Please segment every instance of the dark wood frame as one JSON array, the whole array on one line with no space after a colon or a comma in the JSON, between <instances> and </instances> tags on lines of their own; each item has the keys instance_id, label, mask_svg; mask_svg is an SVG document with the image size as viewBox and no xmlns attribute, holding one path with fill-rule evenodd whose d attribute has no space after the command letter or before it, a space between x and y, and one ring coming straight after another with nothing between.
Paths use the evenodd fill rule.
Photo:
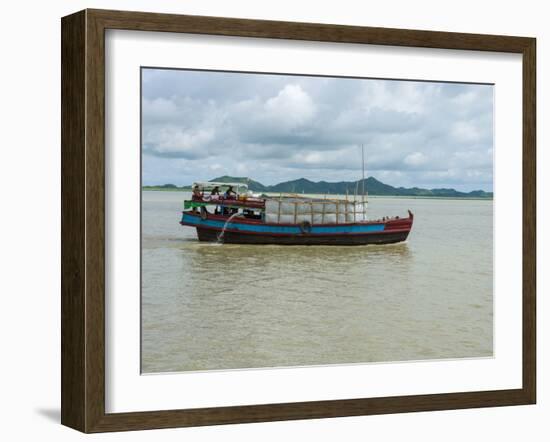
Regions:
<instances>
[{"instance_id":1,"label":"dark wood frame","mask_svg":"<svg viewBox=\"0 0 550 442\"><path fill-rule=\"evenodd\" d=\"M62 397L61 420L63 424L85 432L96 432L333 417L526 404L534 404L536 399L536 124L536 40L532 38L302 23L100 10L86 10L62 18L62 339ZM523 386L519 389L291 403L107 414L105 410L105 271L104 264L105 242L105 86L104 81L105 29L120 29L349 43L518 53L523 55L523 354Z\"/></svg>"}]
</instances>

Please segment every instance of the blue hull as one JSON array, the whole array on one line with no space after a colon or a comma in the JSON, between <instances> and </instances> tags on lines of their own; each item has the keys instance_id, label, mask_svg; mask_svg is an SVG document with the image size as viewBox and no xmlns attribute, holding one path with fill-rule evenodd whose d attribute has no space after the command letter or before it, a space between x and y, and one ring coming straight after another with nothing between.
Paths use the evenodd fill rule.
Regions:
<instances>
[{"instance_id":1,"label":"blue hull","mask_svg":"<svg viewBox=\"0 0 550 442\"><path fill-rule=\"evenodd\" d=\"M187 226L196 227L199 241L218 241L218 237L226 226L223 236L223 243L248 244L274 244L297 245L354 245L395 243L406 240L412 226L412 217L381 222L334 224L326 225L308 225L306 230L303 225L287 224L267 224L257 220L239 219L231 220L226 227L227 218L220 215L208 214L205 219L201 218L200 214L192 212L184 212L182 217L181 224Z\"/></svg>"}]
</instances>

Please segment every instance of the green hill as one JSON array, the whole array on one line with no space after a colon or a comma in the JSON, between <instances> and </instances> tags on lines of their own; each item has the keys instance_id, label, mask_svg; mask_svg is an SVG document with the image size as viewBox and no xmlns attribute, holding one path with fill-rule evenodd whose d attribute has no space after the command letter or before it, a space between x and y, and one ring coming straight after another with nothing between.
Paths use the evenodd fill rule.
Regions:
<instances>
[{"instance_id":1,"label":"green hill","mask_svg":"<svg viewBox=\"0 0 550 442\"><path fill-rule=\"evenodd\" d=\"M212 182L233 183L243 183L247 184L250 190L257 192L263 192L268 191L268 186L264 186L264 185L256 181L250 179L246 177L234 177L225 175L208 181Z\"/></svg>"},{"instance_id":2,"label":"green hill","mask_svg":"<svg viewBox=\"0 0 550 442\"><path fill-rule=\"evenodd\" d=\"M356 188L359 195L362 191L362 180L356 181L329 182L323 181L316 182L303 178L284 182L273 185L266 185L246 177L235 177L226 175L209 180L215 182L223 182L246 183L251 191L263 193L295 193L318 194L355 194ZM374 196L397 196L420 197L461 198L492 198L494 193L481 190L476 190L469 192L461 192L451 188L438 188L432 189L395 187L381 182L373 177L368 177L365 181L365 188L368 194ZM190 186L178 187L172 184L166 184L161 186L143 186L147 190L189 190Z\"/></svg>"},{"instance_id":3,"label":"green hill","mask_svg":"<svg viewBox=\"0 0 550 442\"><path fill-rule=\"evenodd\" d=\"M356 181L329 182L323 181L316 182L303 178L267 186L245 177L241 177L221 176L210 181L227 182L236 182L247 183L251 191L258 192L289 193L324 194L355 194L356 190L360 194L362 190L362 180ZM494 193L481 190L477 190L469 192L462 192L448 188L426 189L416 187L412 188L396 187L383 183L373 177L368 177L365 181L365 188L369 195L380 196L405 196L459 198L492 198Z\"/></svg>"}]
</instances>

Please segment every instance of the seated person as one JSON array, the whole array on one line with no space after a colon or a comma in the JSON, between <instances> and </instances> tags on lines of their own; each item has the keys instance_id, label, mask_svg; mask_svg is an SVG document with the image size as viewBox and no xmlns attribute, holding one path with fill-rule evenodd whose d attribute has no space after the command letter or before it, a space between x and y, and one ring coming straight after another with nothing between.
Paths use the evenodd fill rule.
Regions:
<instances>
[{"instance_id":1,"label":"seated person","mask_svg":"<svg viewBox=\"0 0 550 442\"><path fill-rule=\"evenodd\" d=\"M225 198L228 199L235 199L236 197L236 192L234 191L232 186L229 186L224 195Z\"/></svg>"},{"instance_id":2,"label":"seated person","mask_svg":"<svg viewBox=\"0 0 550 442\"><path fill-rule=\"evenodd\" d=\"M210 196L219 196L220 194L219 187L217 186L215 186L212 190L210 194Z\"/></svg>"}]
</instances>

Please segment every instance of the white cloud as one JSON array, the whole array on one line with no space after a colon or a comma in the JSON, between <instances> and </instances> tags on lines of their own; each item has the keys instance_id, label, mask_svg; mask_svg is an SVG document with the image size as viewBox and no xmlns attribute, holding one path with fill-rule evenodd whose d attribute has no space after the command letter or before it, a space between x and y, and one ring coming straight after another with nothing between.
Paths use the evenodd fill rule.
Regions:
<instances>
[{"instance_id":1,"label":"white cloud","mask_svg":"<svg viewBox=\"0 0 550 442\"><path fill-rule=\"evenodd\" d=\"M315 114L315 106L312 100L306 92L304 92L300 85L288 84L274 97L268 99L265 105L266 115L264 117L270 119L273 124L280 124L287 128L299 126L307 123L311 121Z\"/></svg>"},{"instance_id":2,"label":"white cloud","mask_svg":"<svg viewBox=\"0 0 550 442\"><path fill-rule=\"evenodd\" d=\"M419 152L414 152L412 153L407 155L404 160L404 163L410 166L418 166L423 165L427 163L428 159L423 153Z\"/></svg>"},{"instance_id":3,"label":"white cloud","mask_svg":"<svg viewBox=\"0 0 550 442\"><path fill-rule=\"evenodd\" d=\"M456 138L460 142L470 142L479 140L480 135L476 127L472 122L464 121L457 121L452 125L451 132L452 136Z\"/></svg>"},{"instance_id":4,"label":"white cloud","mask_svg":"<svg viewBox=\"0 0 550 442\"><path fill-rule=\"evenodd\" d=\"M171 100L163 97L159 97L151 100L147 99L143 99L143 108L144 118L153 118L161 120L166 118L170 118L177 111L177 107L175 103Z\"/></svg>"},{"instance_id":5,"label":"white cloud","mask_svg":"<svg viewBox=\"0 0 550 442\"><path fill-rule=\"evenodd\" d=\"M492 188L493 112L492 86L401 81L368 80L188 71L155 71L149 75L146 69L143 76L143 163L144 179L156 183L172 182L183 184L199 179L209 179L222 174L248 174L252 178L267 184L303 177L315 180L345 180L357 178L356 173L360 168L360 145L364 143L368 174L385 179L391 185L456 186L465 189Z\"/></svg>"},{"instance_id":6,"label":"white cloud","mask_svg":"<svg viewBox=\"0 0 550 442\"><path fill-rule=\"evenodd\" d=\"M200 129L194 130L182 130L172 127L161 128L146 137L147 142L155 145L152 149L153 152L161 155L172 156L175 154L185 155L186 153L193 157L201 157L199 147L203 147L214 140L215 134L213 130Z\"/></svg>"}]
</instances>

